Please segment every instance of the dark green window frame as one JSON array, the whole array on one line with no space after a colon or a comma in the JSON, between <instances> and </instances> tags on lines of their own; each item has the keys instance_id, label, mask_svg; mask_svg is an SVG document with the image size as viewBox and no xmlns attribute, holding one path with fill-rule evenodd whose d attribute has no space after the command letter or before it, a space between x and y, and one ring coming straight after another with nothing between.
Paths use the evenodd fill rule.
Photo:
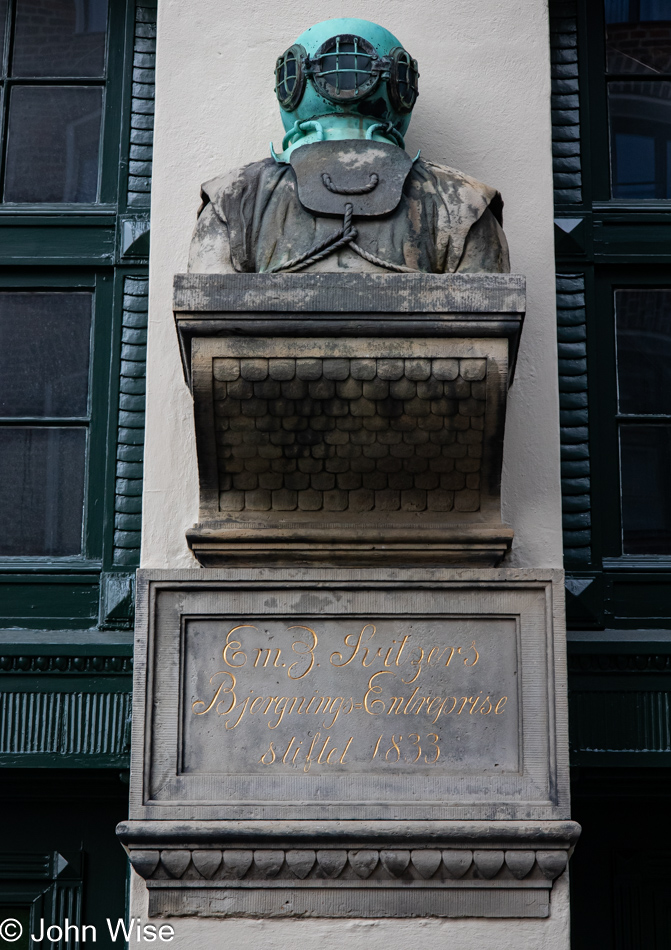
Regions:
<instances>
[{"instance_id":1,"label":"dark green window frame","mask_svg":"<svg viewBox=\"0 0 671 950\"><path fill-rule=\"evenodd\" d=\"M640 82L671 81L671 72L661 73L655 75L626 73L606 72L605 0L590 0L580 4L581 15L579 49L579 56L581 80L581 100L582 152L584 157L583 172L586 193L590 196L593 210L620 210L626 212L669 211L671 199L658 198L642 199L611 198L610 154L611 150L609 123L608 88L610 84L623 81Z\"/></svg>"},{"instance_id":2,"label":"dark green window frame","mask_svg":"<svg viewBox=\"0 0 671 950\"><path fill-rule=\"evenodd\" d=\"M124 397L124 355L129 337L141 337L144 331L131 328L146 325L146 314L131 312L146 309L146 299L128 298L147 278L149 192L153 101L152 69L155 1L109 0L108 59L102 140L99 202L94 204L0 204L0 288L19 291L84 289L94 291L92 344L88 465L84 544L81 555L73 557L16 557L0 559L0 628L52 630L57 640L71 630L128 628L132 624L133 600L132 572L137 562L134 551L120 551L114 544L130 542L123 506L123 479L117 459L123 439L121 411L129 397ZM9 16L13 15L16 0L11 0ZM3 112L2 130L8 120Z\"/></svg>"},{"instance_id":3,"label":"dark green window frame","mask_svg":"<svg viewBox=\"0 0 671 950\"><path fill-rule=\"evenodd\" d=\"M62 212L68 209L80 214L88 208L100 212L106 207L115 212L119 185L119 143L122 112L125 53L128 29L129 12L133 12L134 4L125 0L109 0L108 17L108 32L105 77L98 78L33 77L29 78L15 77L7 74L6 67L11 61L13 39L17 0L8 1L3 57L0 66L0 83L4 88L0 95L2 142L7 142L10 93L16 86L97 86L103 88L103 115L99 161L99 177L98 200L89 204L37 203L20 203L0 202L0 213L8 211L27 213L34 211L41 214L53 209ZM0 152L0 182L5 182L6 150L4 146Z\"/></svg>"},{"instance_id":4,"label":"dark green window frame","mask_svg":"<svg viewBox=\"0 0 671 950\"><path fill-rule=\"evenodd\" d=\"M551 7L556 222L560 359L560 393L580 389L578 375L584 372L587 397L580 411L572 411L578 400L565 399L562 407L563 483L568 622L576 629L671 629L671 559L662 555L623 555L621 547L621 514L614 309L614 291L621 287L671 288L671 199L625 199L611 198L608 82L618 80L618 73L606 74L605 7L603 0L553 0ZM638 74L626 77L637 82Z\"/></svg>"},{"instance_id":5,"label":"dark green window frame","mask_svg":"<svg viewBox=\"0 0 671 950\"><path fill-rule=\"evenodd\" d=\"M107 446L107 412L110 402L112 343L109 315L113 306L113 274L108 271L62 271L28 274L21 280L6 273L0 273L0 290L17 292L86 291L92 293L92 328L90 346L89 383L89 411L85 416L35 420L31 417L0 418L0 426L63 426L71 423L87 429L86 468L82 548L82 553L77 556L51 557L14 556L0 558L0 570L17 569L41 569L48 563L72 570L97 570L102 567L103 545L102 520L99 515L105 493L105 477Z\"/></svg>"},{"instance_id":6,"label":"dark green window frame","mask_svg":"<svg viewBox=\"0 0 671 950\"><path fill-rule=\"evenodd\" d=\"M617 396L617 368L615 306L615 295L618 290L649 289L671 290L671 276L667 267L653 265L648 267L632 266L624 274L621 265L599 267L595 276L595 297L594 318L587 329L594 341L589 358L590 364L590 403L593 415L593 454L598 483L604 487L596 496L593 505L599 509L600 537L597 541L605 568L616 569L667 568L671 573L671 555L651 554L627 554L623 552L620 468L618 432L621 426L642 423L653 425L671 423L671 415L662 413L649 414L619 412ZM671 485L671 470L668 479Z\"/></svg>"}]
</instances>

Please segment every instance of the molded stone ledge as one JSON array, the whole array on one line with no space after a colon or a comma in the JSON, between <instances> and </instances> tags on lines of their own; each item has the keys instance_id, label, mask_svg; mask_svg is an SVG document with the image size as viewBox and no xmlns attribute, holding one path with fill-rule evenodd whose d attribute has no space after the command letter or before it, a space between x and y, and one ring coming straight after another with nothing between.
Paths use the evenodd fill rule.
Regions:
<instances>
[{"instance_id":1,"label":"molded stone ledge","mask_svg":"<svg viewBox=\"0 0 671 950\"><path fill-rule=\"evenodd\" d=\"M152 916L275 916L389 917L432 916L543 917L549 914L549 894L554 880L564 872L580 829L574 822L320 822L315 829L310 822L145 822L122 823L116 831L126 846L134 869L148 884Z\"/></svg>"},{"instance_id":2,"label":"molded stone ledge","mask_svg":"<svg viewBox=\"0 0 671 950\"><path fill-rule=\"evenodd\" d=\"M384 529L369 528L363 538L361 529L329 528L331 539L325 544L319 525L270 529L260 524L236 525L223 525L219 522L201 522L186 532L187 542L200 563L206 567L267 565L271 559L299 564L329 562L348 565L364 565L417 563L426 566L462 565L466 563L486 567L497 566L511 546L514 531L508 526L460 525L431 530L419 526L409 529L387 524Z\"/></svg>"},{"instance_id":3,"label":"molded stone ledge","mask_svg":"<svg viewBox=\"0 0 671 950\"><path fill-rule=\"evenodd\" d=\"M185 378L191 384L191 342L198 337L235 336L300 336L315 337L344 334L348 337L376 336L494 338L507 338L510 350L510 380L513 375L526 304L526 280L522 275L502 274L340 274L176 274L174 280L174 317L179 338Z\"/></svg>"}]
</instances>

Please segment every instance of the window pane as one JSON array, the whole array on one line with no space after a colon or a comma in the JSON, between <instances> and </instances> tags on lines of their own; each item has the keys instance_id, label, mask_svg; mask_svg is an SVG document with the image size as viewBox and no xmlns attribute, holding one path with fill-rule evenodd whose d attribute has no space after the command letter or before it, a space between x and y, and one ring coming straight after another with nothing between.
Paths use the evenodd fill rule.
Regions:
<instances>
[{"instance_id":1,"label":"window pane","mask_svg":"<svg viewBox=\"0 0 671 950\"><path fill-rule=\"evenodd\" d=\"M0 293L0 416L82 416L87 415L89 361L92 297L90 293L6 293Z\"/></svg>"},{"instance_id":2,"label":"window pane","mask_svg":"<svg viewBox=\"0 0 671 950\"><path fill-rule=\"evenodd\" d=\"M20 202L93 202L97 199L102 101L102 89L91 87L53 87L21 86L13 89L10 96L5 201Z\"/></svg>"},{"instance_id":3,"label":"window pane","mask_svg":"<svg viewBox=\"0 0 671 950\"><path fill-rule=\"evenodd\" d=\"M620 413L671 413L671 290L657 289L649 290L633 289L615 291L615 306L617 353L618 403Z\"/></svg>"},{"instance_id":4,"label":"window pane","mask_svg":"<svg viewBox=\"0 0 671 950\"><path fill-rule=\"evenodd\" d=\"M0 428L0 556L58 556L81 554L85 471L86 435L85 429L65 428Z\"/></svg>"},{"instance_id":5,"label":"window pane","mask_svg":"<svg viewBox=\"0 0 671 950\"><path fill-rule=\"evenodd\" d=\"M107 0L17 0L14 43L12 62L12 75L22 77L56 76L75 77L100 77L104 74L105 58L105 38L107 22Z\"/></svg>"},{"instance_id":6,"label":"window pane","mask_svg":"<svg viewBox=\"0 0 671 950\"><path fill-rule=\"evenodd\" d=\"M671 494L669 487L671 480L671 425L627 425L620 428L622 518L623 554L671 554Z\"/></svg>"},{"instance_id":7,"label":"window pane","mask_svg":"<svg viewBox=\"0 0 671 950\"><path fill-rule=\"evenodd\" d=\"M671 197L669 187L671 176L668 172L667 161L671 139L671 82L626 82L610 82L608 89L611 142L611 188L613 197L627 199L650 199Z\"/></svg>"},{"instance_id":8,"label":"window pane","mask_svg":"<svg viewBox=\"0 0 671 950\"><path fill-rule=\"evenodd\" d=\"M652 74L671 71L671 0L640 0L640 4L634 0L606 0L606 34L607 70L611 73Z\"/></svg>"}]
</instances>

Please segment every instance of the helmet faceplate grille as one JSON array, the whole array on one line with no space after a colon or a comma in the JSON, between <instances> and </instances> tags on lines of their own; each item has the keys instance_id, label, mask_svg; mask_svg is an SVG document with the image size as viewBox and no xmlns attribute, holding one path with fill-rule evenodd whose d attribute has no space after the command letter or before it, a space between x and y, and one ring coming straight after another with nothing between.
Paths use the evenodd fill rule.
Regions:
<instances>
[{"instance_id":1,"label":"helmet faceplate grille","mask_svg":"<svg viewBox=\"0 0 671 950\"><path fill-rule=\"evenodd\" d=\"M319 92L327 98L336 101L348 100L361 98L371 92L378 82L381 69L381 60L371 45L361 37L350 35L338 35L326 41L320 48L312 60L314 82Z\"/></svg>"}]
</instances>

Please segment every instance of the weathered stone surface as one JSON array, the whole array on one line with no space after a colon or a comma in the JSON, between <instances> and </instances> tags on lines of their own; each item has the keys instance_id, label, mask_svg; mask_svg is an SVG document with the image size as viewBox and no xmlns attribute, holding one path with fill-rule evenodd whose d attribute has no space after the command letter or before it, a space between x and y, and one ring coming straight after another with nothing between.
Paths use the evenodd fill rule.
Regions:
<instances>
[{"instance_id":1,"label":"weathered stone surface","mask_svg":"<svg viewBox=\"0 0 671 950\"><path fill-rule=\"evenodd\" d=\"M130 821L119 826L119 833L150 891L150 905L157 913L169 908L172 915L230 916L243 912L255 916L305 916L321 912L333 917L372 916L462 916L466 910L481 916L547 916L548 896L556 871L564 869L579 830L573 822L322 822L316 827L310 822L286 822L279 827L272 822L163 822L159 831L147 823ZM383 847L398 836L411 845L423 838L435 845L453 843L451 849ZM239 862L240 851L227 845L234 838L249 843L254 862ZM312 848L285 848L292 839L313 845L321 837L328 846L315 852ZM155 845L161 837L171 849L139 849L152 835ZM303 903L300 887L310 888L319 905ZM412 904L405 902L402 889L411 889ZM552 876L548 876L548 855L552 855ZM468 844L477 845L475 862ZM355 839L369 846L350 847ZM201 850L194 850L195 840L201 840ZM174 883L184 875L184 888Z\"/></svg>"},{"instance_id":2,"label":"weathered stone surface","mask_svg":"<svg viewBox=\"0 0 671 950\"><path fill-rule=\"evenodd\" d=\"M134 707L137 736L151 736L135 743L134 774L145 776L143 798L133 797L133 817L187 818L192 807L203 817L309 819L386 817L439 819L458 816L466 807L472 817L560 819L567 816L565 746L551 756L565 718L565 694L548 692L547 665L553 661L557 683L563 683L562 617L552 605L551 573L386 569L263 569L259 575L253 570L139 575L137 664L142 680ZM150 669L144 669L146 623L155 632ZM489 874L489 852L475 861L481 875ZM142 700L147 688L153 699L146 722ZM554 873L551 854L546 861L548 873ZM455 872L444 854L446 871Z\"/></svg>"},{"instance_id":3,"label":"weathered stone surface","mask_svg":"<svg viewBox=\"0 0 671 950\"><path fill-rule=\"evenodd\" d=\"M218 850L194 850L191 854L193 864L200 876L206 879L211 879L221 866L223 858L222 852Z\"/></svg>"},{"instance_id":4,"label":"weathered stone surface","mask_svg":"<svg viewBox=\"0 0 671 950\"><path fill-rule=\"evenodd\" d=\"M507 373L507 343L503 340L342 340L227 338L193 341L193 378L201 491L200 523L186 534L193 550L205 567L264 558L372 563L379 559L407 561L410 556L432 563L497 563L510 544L512 530L501 523L499 487L502 433ZM318 541L324 517L330 520L328 555Z\"/></svg>"},{"instance_id":5,"label":"weathered stone surface","mask_svg":"<svg viewBox=\"0 0 671 950\"><path fill-rule=\"evenodd\" d=\"M413 851L411 855L413 865L424 879L430 879L437 871L441 863L441 852L436 850L423 849Z\"/></svg>"}]
</instances>

